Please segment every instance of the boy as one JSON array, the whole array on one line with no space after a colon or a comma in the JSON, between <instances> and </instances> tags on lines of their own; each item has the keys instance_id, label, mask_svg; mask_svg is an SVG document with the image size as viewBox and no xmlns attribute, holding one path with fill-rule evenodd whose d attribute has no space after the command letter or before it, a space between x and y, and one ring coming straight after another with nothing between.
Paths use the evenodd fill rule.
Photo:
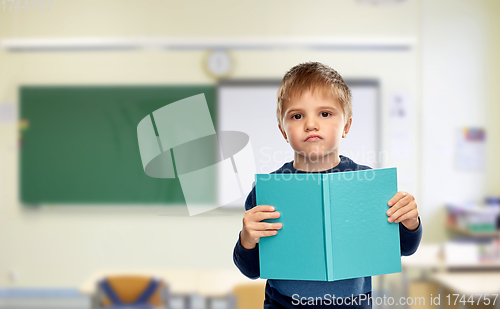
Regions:
<instances>
[{"instance_id":1,"label":"boy","mask_svg":"<svg viewBox=\"0 0 500 309\"><path fill-rule=\"evenodd\" d=\"M285 164L273 173L328 173L370 169L370 167L357 164L347 157L339 154L339 146L341 139L347 137L352 121L351 93L341 76L332 68L317 62L310 62L296 65L286 73L278 90L277 111L278 127L285 139L294 150L294 160ZM311 308L310 305L341 308L371 308L371 277L363 277L336 281L268 280L266 284L264 308L294 308L298 307ZM246 212L243 219L243 226L234 250L233 261L243 274L253 279L260 277L258 243L261 237L273 237L281 227L281 223L272 223L260 222L265 219L279 218L280 214L270 205L256 205L255 186L248 196L245 204ZM405 192L398 192L388 202L388 223L399 223L401 255L411 255L416 251L420 242L422 231L416 203L412 195ZM312 298L317 301L312 303L308 300ZM337 301L333 301L330 295L334 296ZM319 302L322 297L325 301Z\"/></svg>"}]
</instances>

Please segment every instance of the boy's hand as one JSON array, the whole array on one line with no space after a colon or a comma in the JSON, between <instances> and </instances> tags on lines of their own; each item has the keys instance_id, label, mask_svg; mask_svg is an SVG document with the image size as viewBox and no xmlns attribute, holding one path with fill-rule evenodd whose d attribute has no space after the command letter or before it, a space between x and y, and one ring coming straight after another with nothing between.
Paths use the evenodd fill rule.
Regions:
<instances>
[{"instance_id":1,"label":"boy's hand","mask_svg":"<svg viewBox=\"0 0 500 309\"><path fill-rule=\"evenodd\" d=\"M419 224L417 205L414 196L406 192L398 192L389 200L388 205L392 207L387 211L387 215L389 216L388 221L397 223L401 222L408 230L414 230L418 228Z\"/></svg>"},{"instance_id":2,"label":"boy's hand","mask_svg":"<svg viewBox=\"0 0 500 309\"><path fill-rule=\"evenodd\" d=\"M281 223L275 223L259 222L265 219L274 219L279 218L280 214L281 213L273 211L276 209L272 206L266 205L258 205L247 211L245 213L243 220L243 227L240 237L242 246L246 249L253 249L259 241L261 237L265 237L272 236L277 234L277 229L281 229L282 225Z\"/></svg>"}]
</instances>

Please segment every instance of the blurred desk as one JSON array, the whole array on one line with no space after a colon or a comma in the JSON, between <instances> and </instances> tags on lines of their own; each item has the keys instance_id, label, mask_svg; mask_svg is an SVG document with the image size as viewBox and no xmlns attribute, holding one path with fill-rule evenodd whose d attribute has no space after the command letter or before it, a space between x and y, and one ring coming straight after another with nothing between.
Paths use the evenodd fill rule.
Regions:
<instances>
[{"instance_id":1,"label":"blurred desk","mask_svg":"<svg viewBox=\"0 0 500 309\"><path fill-rule=\"evenodd\" d=\"M471 296L476 297L476 302L478 296L481 295L493 294L491 303L495 300L495 308L500 309L500 300L498 296L500 293L500 271L493 272L456 272L450 273L446 272L433 274L431 278L444 287L450 290L452 293L459 294L459 298L465 295L465 301ZM449 300L444 296L443 289L441 289L441 307L443 307L443 303ZM461 308L466 308L465 303L460 303ZM455 301L455 297L451 297L451 304ZM485 304L480 299L479 304Z\"/></svg>"},{"instance_id":2,"label":"blurred desk","mask_svg":"<svg viewBox=\"0 0 500 309\"><path fill-rule=\"evenodd\" d=\"M440 288L441 302L441 308L448 300L444 294L444 287L453 293L465 296L467 301L470 296L476 297L476 302L479 295L494 294L500 294L500 262L459 263L447 264L441 253L442 245L424 245L422 244L414 255L406 257L402 257L402 268L407 270L412 269L420 270L422 279L425 279L439 283ZM405 286L408 287L409 282L407 274L403 270L403 277L405 281ZM496 298L495 308L500 309L500 298ZM455 296L451 296L451 303L455 302ZM465 308L464 304L460 303L461 308Z\"/></svg>"},{"instance_id":3,"label":"blurred desk","mask_svg":"<svg viewBox=\"0 0 500 309\"><path fill-rule=\"evenodd\" d=\"M79 289L80 293L91 296L95 294L97 282L107 276L116 275L146 275L161 278L167 283L171 294L180 295L189 296L195 294L206 298L208 307L210 307L212 299L228 297L231 293L234 286L241 283L247 283L251 282L260 283L266 283L265 279L252 280L246 277L237 270L183 270L179 269L137 270L122 269L120 270L99 270L91 274L82 284ZM188 303L185 307L189 307Z\"/></svg>"},{"instance_id":4,"label":"blurred desk","mask_svg":"<svg viewBox=\"0 0 500 309\"><path fill-rule=\"evenodd\" d=\"M403 269L410 269L410 268L422 270L437 270L441 269L446 268L443 259L439 255L441 248L441 244L434 244L430 245L420 244L419 248L413 255L409 256L401 256L401 265Z\"/></svg>"}]
</instances>

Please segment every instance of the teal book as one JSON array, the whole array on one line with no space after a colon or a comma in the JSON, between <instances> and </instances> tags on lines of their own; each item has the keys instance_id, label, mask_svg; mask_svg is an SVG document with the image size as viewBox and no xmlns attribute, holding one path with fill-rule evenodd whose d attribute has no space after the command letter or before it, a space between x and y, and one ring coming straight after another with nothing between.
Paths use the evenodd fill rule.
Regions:
<instances>
[{"instance_id":1,"label":"teal book","mask_svg":"<svg viewBox=\"0 0 500 309\"><path fill-rule=\"evenodd\" d=\"M386 204L397 192L397 168L376 169L325 174L317 173L291 174L256 174L256 188L257 205L272 205L280 214L280 218L264 220L267 222L279 222L283 225L276 235L260 238L259 245L260 277L266 279L276 279L330 281L400 272L401 266L399 227L397 223L389 223L386 212L390 207Z\"/></svg>"}]
</instances>

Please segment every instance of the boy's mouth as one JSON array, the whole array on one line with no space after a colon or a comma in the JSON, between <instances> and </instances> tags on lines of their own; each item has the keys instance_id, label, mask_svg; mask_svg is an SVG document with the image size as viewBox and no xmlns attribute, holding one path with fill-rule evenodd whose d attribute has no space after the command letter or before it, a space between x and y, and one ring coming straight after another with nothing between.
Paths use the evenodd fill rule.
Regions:
<instances>
[{"instance_id":1,"label":"boy's mouth","mask_svg":"<svg viewBox=\"0 0 500 309\"><path fill-rule=\"evenodd\" d=\"M316 134L312 134L308 135L304 141L306 142L307 141L314 141L322 139L322 137L320 135Z\"/></svg>"}]
</instances>

